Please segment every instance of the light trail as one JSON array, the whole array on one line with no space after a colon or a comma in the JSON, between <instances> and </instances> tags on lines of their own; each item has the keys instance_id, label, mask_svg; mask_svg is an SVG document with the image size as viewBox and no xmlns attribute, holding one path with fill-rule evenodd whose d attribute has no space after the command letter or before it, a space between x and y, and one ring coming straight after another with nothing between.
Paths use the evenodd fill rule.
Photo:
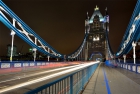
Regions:
<instances>
[{"instance_id":1,"label":"light trail","mask_svg":"<svg viewBox=\"0 0 140 94\"><path fill-rule=\"evenodd\" d=\"M92 65L99 63L100 62L90 62L92 63L87 63L83 65L82 63L83 66L75 67L77 68L70 69L60 72L50 75L41 77L41 78L36 79L23 83L22 83L15 85L7 87L3 89L0 89L0 93L3 93L14 89L26 86L41 82L47 80L48 80L55 77L60 76L64 74L66 74L70 72L76 71L80 69L85 68Z\"/></svg>"},{"instance_id":2,"label":"light trail","mask_svg":"<svg viewBox=\"0 0 140 94\"><path fill-rule=\"evenodd\" d=\"M5 82L12 81L25 78L39 75L51 72L60 71L60 70L67 69L80 66L84 64L80 64L78 65L72 66L61 68L51 70L47 71L40 72L32 74L26 75L25 74L22 76L17 76L13 78L8 80L0 81L0 84Z\"/></svg>"}]
</instances>

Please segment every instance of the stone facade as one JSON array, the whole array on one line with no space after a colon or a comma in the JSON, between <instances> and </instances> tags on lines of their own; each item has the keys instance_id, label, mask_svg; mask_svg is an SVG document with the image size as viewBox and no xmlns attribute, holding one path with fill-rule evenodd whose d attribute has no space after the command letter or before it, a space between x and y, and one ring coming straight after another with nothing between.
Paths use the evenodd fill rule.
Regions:
<instances>
[{"instance_id":1,"label":"stone facade","mask_svg":"<svg viewBox=\"0 0 140 94\"><path fill-rule=\"evenodd\" d=\"M87 39L86 43L88 52L87 53L88 59L93 58L94 58L94 59L99 57L99 58L103 57L101 58L105 58L106 52L106 38L105 33L106 35L106 28L109 32L109 24L106 20L106 15L103 19L103 17L100 12L98 7L96 7L93 14L90 19L89 21L90 25L90 29ZM107 29L106 27L107 24ZM100 53L102 54L99 54ZM93 54L95 55L92 55Z\"/></svg>"}]
</instances>

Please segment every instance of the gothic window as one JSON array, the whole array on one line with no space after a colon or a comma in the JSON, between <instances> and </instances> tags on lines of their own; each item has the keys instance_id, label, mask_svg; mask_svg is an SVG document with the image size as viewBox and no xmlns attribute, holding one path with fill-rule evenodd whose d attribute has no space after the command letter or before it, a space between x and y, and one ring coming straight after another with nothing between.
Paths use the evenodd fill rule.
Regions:
<instances>
[{"instance_id":1,"label":"gothic window","mask_svg":"<svg viewBox=\"0 0 140 94\"><path fill-rule=\"evenodd\" d=\"M100 37L102 38L100 39L104 38L104 36L102 33Z\"/></svg>"},{"instance_id":2,"label":"gothic window","mask_svg":"<svg viewBox=\"0 0 140 94\"><path fill-rule=\"evenodd\" d=\"M89 39L92 39L92 36L89 36Z\"/></svg>"},{"instance_id":3,"label":"gothic window","mask_svg":"<svg viewBox=\"0 0 140 94\"><path fill-rule=\"evenodd\" d=\"M97 34L93 36L93 41L99 41L100 39L100 38L99 34Z\"/></svg>"}]
</instances>

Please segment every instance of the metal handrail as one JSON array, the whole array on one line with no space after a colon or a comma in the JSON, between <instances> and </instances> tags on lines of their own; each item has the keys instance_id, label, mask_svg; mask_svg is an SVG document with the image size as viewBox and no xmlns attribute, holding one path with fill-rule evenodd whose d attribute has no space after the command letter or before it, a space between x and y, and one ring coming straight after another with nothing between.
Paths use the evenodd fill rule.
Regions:
<instances>
[{"instance_id":1,"label":"metal handrail","mask_svg":"<svg viewBox=\"0 0 140 94\"><path fill-rule=\"evenodd\" d=\"M76 71L77 72L72 73L62 77L63 78L60 78L54 81L44 85L40 87L34 89L30 91L25 93L26 94L78 94L82 89L83 91L83 89L85 85L88 81L96 69L99 63L97 63L92 65L91 65Z\"/></svg>"}]
</instances>

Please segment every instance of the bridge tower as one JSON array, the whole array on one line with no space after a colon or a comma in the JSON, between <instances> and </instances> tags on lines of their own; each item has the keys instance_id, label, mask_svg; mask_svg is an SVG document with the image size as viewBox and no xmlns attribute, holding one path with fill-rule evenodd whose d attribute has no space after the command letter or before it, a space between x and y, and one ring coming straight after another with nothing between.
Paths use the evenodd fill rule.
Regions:
<instances>
[{"instance_id":1,"label":"bridge tower","mask_svg":"<svg viewBox=\"0 0 140 94\"><path fill-rule=\"evenodd\" d=\"M86 45L87 53L85 53L87 57L86 60L89 60L91 57L90 57L91 55L94 56L92 58L92 60L96 60L96 58L101 58L105 59L107 56L108 58L107 54L108 50L107 52L106 35L105 37L106 33L106 30L108 34L109 30L109 15L107 19L106 16L103 17L99 10L99 7L95 6L97 7L95 8L93 13L90 19L89 20L90 30L88 36L86 40ZM99 53L103 55L102 56L98 54L95 53ZM96 55L93 55L92 54L94 53Z\"/></svg>"}]
</instances>

